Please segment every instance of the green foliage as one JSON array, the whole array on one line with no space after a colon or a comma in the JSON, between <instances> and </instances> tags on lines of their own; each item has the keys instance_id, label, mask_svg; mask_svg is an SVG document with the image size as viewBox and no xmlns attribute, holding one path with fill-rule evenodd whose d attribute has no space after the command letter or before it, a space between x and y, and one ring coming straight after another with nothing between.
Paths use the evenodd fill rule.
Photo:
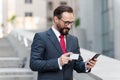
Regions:
<instances>
[{"instance_id":1,"label":"green foliage","mask_svg":"<svg viewBox=\"0 0 120 80\"><path fill-rule=\"evenodd\" d=\"M8 21L12 23L14 23L14 21L16 18L16 16L14 14Z\"/></svg>"},{"instance_id":2,"label":"green foliage","mask_svg":"<svg viewBox=\"0 0 120 80\"><path fill-rule=\"evenodd\" d=\"M77 18L75 21L75 27L78 27L80 24L80 18Z\"/></svg>"}]
</instances>

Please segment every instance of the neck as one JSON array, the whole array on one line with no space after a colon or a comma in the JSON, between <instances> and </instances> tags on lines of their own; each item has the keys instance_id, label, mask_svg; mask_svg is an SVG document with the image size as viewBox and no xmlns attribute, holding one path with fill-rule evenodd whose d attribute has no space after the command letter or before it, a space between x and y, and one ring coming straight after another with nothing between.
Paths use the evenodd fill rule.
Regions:
<instances>
[{"instance_id":1,"label":"neck","mask_svg":"<svg viewBox=\"0 0 120 80\"><path fill-rule=\"evenodd\" d=\"M53 27L59 32L59 31L56 25L54 23Z\"/></svg>"}]
</instances>

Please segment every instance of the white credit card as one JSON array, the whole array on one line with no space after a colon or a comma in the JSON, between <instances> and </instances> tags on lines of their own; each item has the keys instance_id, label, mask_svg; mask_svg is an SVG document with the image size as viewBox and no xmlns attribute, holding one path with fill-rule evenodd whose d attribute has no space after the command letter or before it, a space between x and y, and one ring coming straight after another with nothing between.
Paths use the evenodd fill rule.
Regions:
<instances>
[{"instance_id":1,"label":"white credit card","mask_svg":"<svg viewBox=\"0 0 120 80\"><path fill-rule=\"evenodd\" d=\"M79 54L72 54L71 53L70 58L74 60L78 60L79 56Z\"/></svg>"}]
</instances>

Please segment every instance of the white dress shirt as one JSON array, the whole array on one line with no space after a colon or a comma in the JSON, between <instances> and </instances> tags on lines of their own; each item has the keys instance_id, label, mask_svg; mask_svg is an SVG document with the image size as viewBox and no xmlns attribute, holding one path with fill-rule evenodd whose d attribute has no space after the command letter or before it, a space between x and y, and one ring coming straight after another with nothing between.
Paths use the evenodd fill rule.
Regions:
<instances>
[{"instance_id":1,"label":"white dress shirt","mask_svg":"<svg viewBox=\"0 0 120 80\"><path fill-rule=\"evenodd\" d=\"M60 32L55 29L53 25L52 28L52 29L56 36L59 42L60 42L60 40L59 36L61 35ZM58 59L58 63L60 70L62 70L62 66L60 64L59 57ZM65 42L65 46L66 44L66 37L64 35ZM87 62L86 64L85 62L85 68L86 66ZM88 69L86 68L86 70L90 70Z\"/></svg>"},{"instance_id":2,"label":"white dress shirt","mask_svg":"<svg viewBox=\"0 0 120 80\"><path fill-rule=\"evenodd\" d=\"M56 36L59 42L60 42L60 40L59 36L61 35L60 32L55 29L53 25L52 28L52 29ZM62 66L60 64L59 57L58 59L58 63L60 70L62 70ZM65 45L66 43L66 38L64 38L65 40Z\"/></svg>"}]
</instances>

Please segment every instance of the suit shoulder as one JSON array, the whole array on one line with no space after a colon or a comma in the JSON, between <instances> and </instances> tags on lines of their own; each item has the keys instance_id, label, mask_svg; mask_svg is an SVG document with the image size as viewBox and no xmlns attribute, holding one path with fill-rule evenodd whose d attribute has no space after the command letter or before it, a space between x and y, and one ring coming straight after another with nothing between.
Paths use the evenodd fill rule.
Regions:
<instances>
[{"instance_id":1,"label":"suit shoulder","mask_svg":"<svg viewBox=\"0 0 120 80\"><path fill-rule=\"evenodd\" d=\"M36 36L41 36L41 37L46 35L46 32L48 31L43 31L45 32L37 32L36 31L35 36L38 35Z\"/></svg>"},{"instance_id":2,"label":"suit shoulder","mask_svg":"<svg viewBox=\"0 0 120 80\"><path fill-rule=\"evenodd\" d=\"M69 34L68 36L74 39L77 39L77 37L73 35Z\"/></svg>"}]
</instances>

